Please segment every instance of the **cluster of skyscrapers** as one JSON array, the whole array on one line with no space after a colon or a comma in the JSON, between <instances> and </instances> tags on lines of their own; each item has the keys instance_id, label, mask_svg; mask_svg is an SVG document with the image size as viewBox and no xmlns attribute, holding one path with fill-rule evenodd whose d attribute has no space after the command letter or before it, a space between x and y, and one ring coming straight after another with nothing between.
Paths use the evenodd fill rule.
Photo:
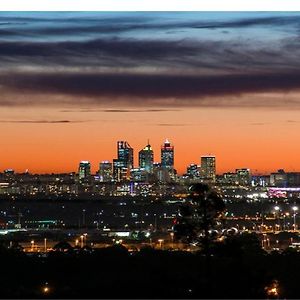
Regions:
<instances>
[{"instance_id":1,"label":"cluster of skyscrapers","mask_svg":"<svg viewBox=\"0 0 300 300\"><path fill-rule=\"evenodd\" d=\"M117 157L112 162L108 161L102 161L99 165L99 170L98 172L99 180L103 182L109 182L111 181L120 182L132 180L133 181L154 181L169 182L175 180L177 172L174 167L174 144L173 146L167 138L161 146L161 158L160 162L154 162L154 153L149 141L145 147L138 152L138 167L134 167L134 150L127 141L117 141ZM216 161L215 156L201 156L201 165L192 164L188 167L187 174L192 176L201 178L206 181L215 182L216 176ZM79 167L79 180L83 181L91 175L91 165L89 161L81 161Z\"/></svg>"},{"instance_id":2,"label":"cluster of skyscrapers","mask_svg":"<svg viewBox=\"0 0 300 300\"><path fill-rule=\"evenodd\" d=\"M138 167L134 167L134 150L127 141L117 141L117 157L112 162L108 161L102 161L99 165L99 169L98 173L100 181L105 182L114 181L119 182L131 180L141 181L150 180L157 176L164 181L167 181L171 179L175 176L176 172L174 168L174 146L166 139L161 148L161 162L154 162L154 153L149 141L145 147L138 152ZM89 161L81 161L79 167L79 179L83 180L91 175L91 165Z\"/></svg>"}]
</instances>

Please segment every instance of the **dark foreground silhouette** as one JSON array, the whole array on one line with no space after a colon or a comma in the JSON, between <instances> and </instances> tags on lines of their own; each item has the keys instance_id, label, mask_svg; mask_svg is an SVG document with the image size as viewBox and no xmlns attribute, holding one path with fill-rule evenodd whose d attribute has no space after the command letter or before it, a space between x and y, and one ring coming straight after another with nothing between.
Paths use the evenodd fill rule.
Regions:
<instances>
[{"instance_id":1,"label":"dark foreground silhouette","mask_svg":"<svg viewBox=\"0 0 300 300\"><path fill-rule=\"evenodd\" d=\"M288 250L282 253L272 253L268 254L262 250L256 236L248 234L237 237L228 238L224 243L217 243L210 248L210 254L209 258L200 253L154 250L150 248L146 248L134 253L129 253L124 246L116 246L92 251L88 248L82 249L71 248L65 243L61 243L46 257L35 255L27 255L14 246L8 250L3 244L0 249L0 263L1 267L0 298L249 298L257 298L264 299L272 297L277 298L299 298L300 266L300 253L292 250ZM267 294L268 288L276 281L278 295Z\"/></svg>"}]
</instances>

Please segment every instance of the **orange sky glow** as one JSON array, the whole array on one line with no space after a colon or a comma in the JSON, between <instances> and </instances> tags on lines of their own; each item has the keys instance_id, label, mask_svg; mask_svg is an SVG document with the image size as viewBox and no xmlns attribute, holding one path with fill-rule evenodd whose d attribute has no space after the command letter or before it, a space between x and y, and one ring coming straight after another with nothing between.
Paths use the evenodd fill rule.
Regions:
<instances>
[{"instance_id":1,"label":"orange sky glow","mask_svg":"<svg viewBox=\"0 0 300 300\"><path fill-rule=\"evenodd\" d=\"M53 107L49 108L41 107L11 107L0 110L1 128L0 169L12 168L19 172L27 170L34 173L65 172L77 171L79 160L91 160L93 172L97 171L100 160L111 160L116 157L116 140L127 140L135 151L135 165L138 164L137 152L146 145L148 137L154 150L155 161L160 161L160 146L166 137L175 145L175 167L179 173L184 173L189 163L200 163L200 155L213 154L217 156L217 173L232 171L236 168L247 167L252 169L253 173L262 173L271 172L281 168L292 171L300 169L300 163L298 157L300 150L300 144L297 137L300 129L300 119L298 110L278 110L242 108L176 108L172 110L153 112L144 112L134 108L124 112L105 112L99 107L84 111L76 108ZM58 123L68 119L69 123ZM49 120L54 123L43 122Z\"/></svg>"}]
</instances>

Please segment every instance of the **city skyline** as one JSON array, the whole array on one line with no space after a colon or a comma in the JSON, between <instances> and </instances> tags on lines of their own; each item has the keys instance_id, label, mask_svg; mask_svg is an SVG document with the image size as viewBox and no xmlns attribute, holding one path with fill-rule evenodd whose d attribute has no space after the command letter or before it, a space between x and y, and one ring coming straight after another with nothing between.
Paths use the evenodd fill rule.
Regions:
<instances>
[{"instance_id":1,"label":"city skyline","mask_svg":"<svg viewBox=\"0 0 300 300\"><path fill-rule=\"evenodd\" d=\"M206 177L207 174L209 176L205 179L215 181L215 175L228 175L237 173L245 170L254 176L259 175L281 174L286 172L299 173L295 170L288 170L284 169L279 166L270 172L261 173L246 166L236 166L231 169L220 172L217 171L217 158L213 153L205 154L200 154L198 162L197 161L189 162L185 167L184 172L178 172L174 163L176 155L175 145L167 138L160 144L159 153L155 155L158 159L154 161L154 154L153 147L148 139L146 144L140 150L130 146L127 140L117 141L116 140L117 148L115 155L111 155L113 159L103 159L99 160L94 164L88 159L77 161L77 170L71 170L67 172L57 172L56 174L78 173L79 179L88 176L98 174L104 171L102 175L106 176L107 166L110 170L109 176L118 177L114 172L118 169L126 169L125 173L129 176L131 170L143 170L147 173L153 173L154 168L156 167L162 168L171 172L175 171L179 176L184 175L194 175ZM25 171L20 172L12 167L1 170L0 173L5 172L12 173L10 172L22 173L26 172L33 174L55 174L55 172L43 172L39 173L31 172L28 167ZM85 170L87 165L88 171Z\"/></svg>"},{"instance_id":2,"label":"city skyline","mask_svg":"<svg viewBox=\"0 0 300 300\"><path fill-rule=\"evenodd\" d=\"M154 153L154 161L159 161L161 141L168 137L176 146L175 168L182 174L190 163L199 163L200 155L213 154L218 158L217 174L246 167L257 173L270 173L282 168L288 171L300 170L298 155L300 148L297 138L300 127L299 113L298 44L299 13L228 13L143 13L59 12L44 13L1 12L1 37L0 41L1 73L0 121L1 125L0 169L13 168L20 173L28 169L34 173L69 172L76 170L78 162L86 159L91 162L93 173L101 160L113 160L115 153L115 140L127 139L135 149L143 149L149 137ZM138 161L137 151L133 160Z\"/></svg>"}]
</instances>

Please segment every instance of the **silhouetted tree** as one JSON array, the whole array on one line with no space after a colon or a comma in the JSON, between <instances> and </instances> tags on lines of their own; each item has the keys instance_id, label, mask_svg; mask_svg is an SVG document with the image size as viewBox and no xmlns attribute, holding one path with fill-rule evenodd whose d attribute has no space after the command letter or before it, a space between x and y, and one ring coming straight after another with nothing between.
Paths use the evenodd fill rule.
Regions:
<instances>
[{"instance_id":1,"label":"silhouetted tree","mask_svg":"<svg viewBox=\"0 0 300 300\"><path fill-rule=\"evenodd\" d=\"M220 195L215 191L210 188L207 184L198 183L193 185L189 189L189 195L185 204L180 207L179 215L173 228L175 238L190 243L200 245L205 255L205 260L204 269L205 273L204 284L201 289L203 293L209 295L212 289L211 282L211 266L209 248L211 242L220 234L215 230L220 224L219 220L225 210L225 205Z\"/></svg>"},{"instance_id":2,"label":"silhouetted tree","mask_svg":"<svg viewBox=\"0 0 300 300\"><path fill-rule=\"evenodd\" d=\"M69 243L65 241L60 241L62 242L57 243L53 248L54 251L63 252L69 252L73 250L73 248Z\"/></svg>"},{"instance_id":3,"label":"silhouetted tree","mask_svg":"<svg viewBox=\"0 0 300 300\"><path fill-rule=\"evenodd\" d=\"M198 183L193 185L189 189L189 195L185 204L180 207L178 218L176 220L173 229L175 238L189 243L200 244L203 248L204 253L208 254L209 242L215 239L217 235L216 229L220 224L220 218L225 210L225 204L220 195L215 191L210 188L207 184Z\"/></svg>"}]
</instances>

